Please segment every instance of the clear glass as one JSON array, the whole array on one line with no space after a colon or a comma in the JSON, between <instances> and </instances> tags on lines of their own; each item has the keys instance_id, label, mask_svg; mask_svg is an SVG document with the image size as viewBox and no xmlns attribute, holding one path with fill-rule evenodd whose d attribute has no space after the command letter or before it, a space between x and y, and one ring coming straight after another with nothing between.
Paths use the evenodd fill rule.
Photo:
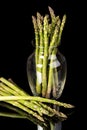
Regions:
<instances>
[{"instance_id":1,"label":"clear glass","mask_svg":"<svg viewBox=\"0 0 87 130\"><path fill-rule=\"evenodd\" d=\"M53 98L58 99L61 95L63 91L66 79L67 71L67 65L65 56L58 51L57 54L51 57L47 57L50 59L52 58L54 60L50 65L50 67L51 65L53 69L53 73L52 80L55 80L55 81L56 86L54 85L50 95L51 97L49 98ZM37 74L36 69L35 56L35 52L34 52L28 57L27 62L27 75L30 88L31 88L32 94L36 96L39 95L36 91L36 79L37 79L41 80L38 82L41 82L42 77L40 77L44 75ZM49 66L49 62L48 65ZM49 71L48 69L47 71ZM51 81L53 82L55 82L53 81Z\"/></svg>"},{"instance_id":2,"label":"clear glass","mask_svg":"<svg viewBox=\"0 0 87 130\"><path fill-rule=\"evenodd\" d=\"M67 73L67 64L66 59L64 55L60 53L60 52L56 47L57 53L51 54L53 53L48 53L51 55L47 55L47 57L44 56L42 52L40 55L40 57L44 62L45 58L47 62L45 63L47 64L45 69L46 71L45 70L46 74L44 79L43 76L44 78L44 71L42 70L41 72L41 69L43 69L43 63L40 60L40 63L36 64L36 55L35 51L28 57L27 62L27 76L29 84L31 90L33 95L35 96L39 96L53 99L58 99L61 95L63 91L66 79ZM54 128L53 126L52 130L61 130L61 122L57 123L55 123ZM44 95L42 91L44 89L42 89L45 79L47 84L45 92L46 94ZM39 93L38 93L36 88L37 84L37 80L39 85L41 90L41 92ZM43 128L38 125L37 124L37 129L39 130L43 130ZM52 86L50 88L50 90L48 86Z\"/></svg>"}]
</instances>

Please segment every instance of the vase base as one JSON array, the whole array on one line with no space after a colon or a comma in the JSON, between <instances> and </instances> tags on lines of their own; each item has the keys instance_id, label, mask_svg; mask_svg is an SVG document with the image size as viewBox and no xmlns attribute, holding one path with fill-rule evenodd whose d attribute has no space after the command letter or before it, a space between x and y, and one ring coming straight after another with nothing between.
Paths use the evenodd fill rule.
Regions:
<instances>
[{"instance_id":1,"label":"vase base","mask_svg":"<svg viewBox=\"0 0 87 130\"><path fill-rule=\"evenodd\" d=\"M60 122L58 123L56 123L54 127L54 130L61 130L62 128L62 123ZM37 130L45 130L39 125L37 125Z\"/></svg>"}]
</instances>

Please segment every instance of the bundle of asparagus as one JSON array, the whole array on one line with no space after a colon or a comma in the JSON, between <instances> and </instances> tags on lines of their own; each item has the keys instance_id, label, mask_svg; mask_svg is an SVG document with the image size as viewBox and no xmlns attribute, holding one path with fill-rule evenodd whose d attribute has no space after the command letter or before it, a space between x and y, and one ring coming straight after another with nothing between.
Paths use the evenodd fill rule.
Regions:
<instances>
[{"instance_id":1,"label":"bundle of asparagus","mask_svg":"<svg viewBox=\"0 0 87 130\"><path fill-rule=\"evenodd\" d=\"M23 90L16 84L10 79L8 80L2 77L0 79L0 106L6 107L7 108L14 111L13 112L13 113L0 112L0 116L4 116L16 118L22 118L27 119L31 121L36 124L38 124L43 127L47 128L49 124L48 122L51 121L49 122L62 121L66 119L67 119L67 118L66 114L63 113L59 111L57 111L51 107L50 108L50 104L53 104L58 106L62 106L66 108L73 108L74 106L70 104L59 102L58 101L44 98L31 96ZM48 103L49 105L49 106L47 105Z\"/></svg>"},{"instance_id":2,"label":"bundle of asparagus","mask_svg":"<svg viewBox=\"0 0 87 130\"><path fill-rule=\"evenodd\" d=\"M60 65L60 64L57 59L54 65L53 62L56 58L56 57L58 50L58 46L60 45L61 37L64 26L66 19L66 15L63 16L62 21L60 19L58 15L57 17L54 13L54 10L50 7L48 7L50 13L51 19L51 21L49 15L47 14L43 17L38 11L37 13L37 17L33 16L32 17L32 21L34 26L35 36L35 46L36 44L35 52L36 70L36 91L37 95L48 98L51 98L51 96L55 98L57 98L58 80L58 69Z\"/></svg>"}]
</instances>

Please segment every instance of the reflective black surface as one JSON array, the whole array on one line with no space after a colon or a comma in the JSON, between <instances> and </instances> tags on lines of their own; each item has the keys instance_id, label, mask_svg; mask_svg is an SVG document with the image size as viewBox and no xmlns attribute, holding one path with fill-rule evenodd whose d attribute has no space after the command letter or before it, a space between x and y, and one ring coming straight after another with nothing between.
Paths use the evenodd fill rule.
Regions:
<instances>
[{"instance_id":1,"label":"reflective black surface","mask_svg":"<svg viewBox=\"0 0 87 130\"><path fill-rule=\"evenodd\" d=\"M61 46L59 47L61 52L65 55L67 62L67 77L65 87L62 95L59 100L65 102L73 104L76 106L74 110L67 120L63 122L63 126L62 130L74 130L81 129L83 120L83 113L82 106L84 99L84 86L82 80L84 78L84 74L81 73L85 71L84 69L83 52L82 53L83 49L82 47L84 46L82 35L83 34L82 27L84 25L81 21L85 20L83 16L84 13L82 7L83 9L83 3L79 2L76 3L76 2L72 0L68 1L70 2L61 0L62 1L54 0L33 0L31 1L25 5L24 6L24 3L17 4L19 3L3 3L1 7L1 17L0 15L1 22L0 27L1 25L0 48L0 76L2 76L6 78L11 78L21 87L30 94L32 95L31 91L28 85L26 70L26 63L28 56L32 53L34 48L33 48L32 44L30 44L32 40L34 37L32 21L31 17L32 15L36 15L37 10L38 11L43 15L47 13L48 13L48 5L50 5L54 10L56 14L61 16L66 13L67 17L66 25L65 26L62 37ZM29 130L30 128L37 129L35 125L31 122L26 120L18 119L14 119L4 118L0 117L0 130L3 129L7 129L12 130L13 128L18 129L24 129Z\"/></svg>"}]
</instances>

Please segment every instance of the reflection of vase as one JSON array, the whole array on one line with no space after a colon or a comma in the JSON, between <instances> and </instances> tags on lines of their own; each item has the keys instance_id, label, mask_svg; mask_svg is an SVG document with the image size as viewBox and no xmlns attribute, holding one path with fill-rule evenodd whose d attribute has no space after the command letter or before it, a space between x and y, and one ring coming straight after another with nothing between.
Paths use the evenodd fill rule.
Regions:
<instances>
[{"instance_id":1,"label":"reflection of vase","mask_svg":"<svg viewBox=\"0 0 87 130\"><path fill-rule=\"evenodd\" d=\"M39 56L40 60L40 61L41 62L36 64L36 55L35 51L28 57L27 64L27 74L29 85L31 89L32 93L34 96L38 96L54 99L58 99L61 95L64 88L65 83L66 79L67 70L67 66L65 57L61 54L57 48L53 48L50 50L52 51L48 50L50 52L48 56L46 57L44 56L42 52ZM50 130L61 130L61 122L57 123L55 123L54 128ZM43 93L43 86L44 82L48 85L44 87L46 88L45 91L45 96ZM43 63L45 59L46 59L47 63L46 61L45 71L44 72L43 67L44 63ZM37 83L38 81L39 90L40 88L40 93L38 93L37 88ZM38 130L44 130L43 128L38 125L36 126L38 126ZM57 53L53 53L52 49L57 50ZM44 73L46 73L45 76L44 78Z\"/></svg>"}]
</instances>

